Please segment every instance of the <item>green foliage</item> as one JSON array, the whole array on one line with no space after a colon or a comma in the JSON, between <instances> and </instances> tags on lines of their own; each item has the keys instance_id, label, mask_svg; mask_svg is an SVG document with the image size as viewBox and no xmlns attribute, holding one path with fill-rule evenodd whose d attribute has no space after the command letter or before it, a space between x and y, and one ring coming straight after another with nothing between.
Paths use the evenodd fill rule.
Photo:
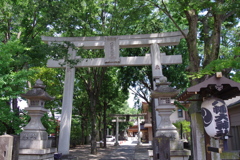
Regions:
<instances>
[{"instance_id":1,"label":"green foliage","mask_svg":"<svg viewBox=\"0 0 240 160\"><path fill-rule=\"evenodd\" d=\"M180 120L182 121L177 121L174 123L173 124L178 130L180 135L181 132L183 136L183 138L184 138L188 140L189 142L190 138L190 133L191 131L190 122L185 120Z\"/></svg>"},{"instance_id":2,"label":"green foliage","mask_svg":"<svg viewBox=\"0 0 240 160\"><path fill-rule=\"evenodd\" d=\"M46 132L49 134L55 134L57 129L59 126L59 124L57 120L53 117L48 115L48 113L45 113L41 120L41 121L43 125L46 129Z\"/></svg>"},{"instance_id":3,"label":"green foliage","mask_svg":"<svg viewBox=\"0 0 240 160\"><path fill-rule=\"evenodd\" d=\"M79 117L78 116L74 116L72 119L71 125L71 129L70 144L71 144L73 148L74 147L78 144L81 144L81 137L80 137L83 127L82 129L80 124L83 123ZM90 136L88 135L81 135L84 136L83 138L86 136Z\"/></svg>"},{"instance_id":4,"label":"green foliage","mask_svg":"<svg viewBox=\"0 0 240 160\"><path fill-rule=\"evenodd\" d=\"M184 39L180 41L179 45L175 46L173 46L161 47L162 51L168 55L182 55L182 62L181 64L171 65L167 65L163 66L163 75L167 77L169 83L170 82L171 82L171 86L180 89L189 87L190 85L189 76L188 78L189 73L186 68L189 66L189 58L188 60L189 55L187 49L187 45L185 40Z\"/></svg>"},{"instance_id":5,"label":"green foliage","mask_svg":"<svg viewBox=\"0 0 240 160\"><path fill-rule=\"evenodd\" d=\"M183 109L185 111L189 110L178 101L174 101L174 105L178 107L179 108Z\"/></svg>"},{"instance_id":6,"label":"green foliage","mask_svg":"<svg viewBox=\"0 0 240 160\"><path fill-rule=\"evenodd\" d=\"M203 69L199 72L195 74L189 76L189 78L195 79L196 78L200 78L206 75L212 75L216 73L217 72L223 72L227 69L229 69L231 72L228 76L232 78L234 81L239 82L240 79L239 74L240 64L239 47L235 47L233 52L232 56L228 56L228 58L218 59L211 62Z\"/></svg>"},{"instance_id":7,"label":"green foliage","mask_svg":"<svg viewBox=\"0 0 240 160\"><path fill-rule=\"evenodd\" d=\"M4 134L5 132L8 133L13 133L18 134L22 132L22 128L29 122L30 118L28 115L26 115L25 111L21 111L23 112L19 115L21 116L16 116L16 113L7 106L5 102L4 104L1 100L0 102L0 135Z\"/></svg>"},{"instance_id":8,"label":"green foliage","mask_svg":"<svg viewBox=\"0 0 240 160\"><path fill-rule=\"evenodd\" d=\"M53 13L56 10L53 10L51 4L55 2L44 0L38 1L28 1L19 0L13 1L8 0L4 1L0 1L1 8L0 17L0 62L1 66L0 71L0 95L1 93L0 103L3 103L5 109L10 108L11 104L13 109L9 113L9 121L16 117L16 119L21 119L21 116L16 99L18 97L28 88L27 83L29 77L36 72L32 70L27 70L31 67L36 66L41 66L46 64L46 58L48 57L46 53L46 47L41 40L40 36L46 32L50 28L46 27L52 22L52 18L54 19ZM8 123L6 127L8 132L8 128L17 128L13 125L21 125L15 119L13 123ZM15 130L8 133L14 134L20 133ZM6 115L0 114L0 120ZM16 116L11 118L11 114L12 115Z\"/></svg>"},{"instance_id":9,"label":"green foliage","mask_svg":"<svg viewBox=\"0 0 240 160\"><path fill-rule=\"evenodd\" d=\"M152 83L152 74L151 67L149 66L139 66L135 67L130 66L126 66L119 68L119 71L117 72L118 80L120 83L122 87L123 92L128 93L130 89L135 95L136 99L134 106L135 107L139 109L142 105L139 100L140 99L145 100L143 101L149 102L150 100L150 90L153 88ZM145 48L141 47L143 48L123 49L122 50L122 56L126 57L127 56L145 56L145 54L149 52L149 48Z\"/></svg>"},{"instance_id":10,"label":"green foliage","mask_svg":"<svg viewBox=\"0 0 240 160\"><path fill-rule=\"evenodd\" d=\"M34 72L34 74L31 74L28 79L32 85L32 87L35 83L37 79L39 79L43 81L43 82L46 86L46 92L50 95L55 98L53 102L61 101L62 97L63 88L64 76L64 69L56 69L44 67L33 67L29 69L30 72ZM49 103L48 101L45 107L48 108L48 103ZM61 104L58 102L58 106L59 105Z\"/></svg>"},{"instance_id":11,"label":"green foliage","mask_svg":"<svg viewBox=\"0 0 240 160\"><path fill-rule=\"evenodd\" d=\"M0 99L3 100L10 100L11 98L15 98L24 92L24 88L26 87L26 82L29 76L35 72L33 72L25 70L21 70L17 72L10 72L10 74L6 74L1 77L0 78L0 94L2 95Z\"/></svg>"}]
</instances>

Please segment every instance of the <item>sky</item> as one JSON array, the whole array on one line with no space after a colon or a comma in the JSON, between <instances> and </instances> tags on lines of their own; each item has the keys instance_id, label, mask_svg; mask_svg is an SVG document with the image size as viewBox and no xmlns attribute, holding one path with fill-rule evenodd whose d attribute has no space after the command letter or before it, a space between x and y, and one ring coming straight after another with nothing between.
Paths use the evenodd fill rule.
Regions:
<instances>
[{"instance_id":1,"label":"sky","mask_svg":"<svg viewBox=\"0 0 240 160\"><path fill-rule=\"evenodd\" d=\"M129 90L129 99L127 101L130 108L133 108L134 106L134 94L132 94Z\"/></svg>"},{"instance_id":2,"label":"sky","mask_svg":"<svg viewBox=\"0 0 240 160\"><path fill-rule=\"evenodd\" d=\"M28 105L26 101L20 98L19 99L18 104L20 108L20 109L24 109L24 108L28 107Z\"/></svg>"}]
</instances>

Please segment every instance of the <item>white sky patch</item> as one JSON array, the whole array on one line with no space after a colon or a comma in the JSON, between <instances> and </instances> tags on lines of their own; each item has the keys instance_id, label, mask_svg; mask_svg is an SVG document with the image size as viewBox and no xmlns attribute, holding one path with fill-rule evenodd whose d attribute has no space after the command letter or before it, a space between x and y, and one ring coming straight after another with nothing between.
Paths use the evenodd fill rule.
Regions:
<instances>
[{"instance_id":1,"label":"white sky patch","mask_svg":"<svg viewBox=\"0 0 240 160\"><path fill-rule=\"evenodd\" d=\"M21 109L26 109L24 108L28 107L27 101L20 98L18 98L18 105L20 108Z\"/></svg>"},{"instance_id":2,"label":"white sky patch","mask_svg":"<svg viewBox=\"0 0 240 160\"><path fill-rule=\"evenodd\" d=\"M132 93L129 89L129 93L128 104L130 108L133 108L134 106L134 96L133 91Z\"/></svg>"},{"instance_id":3,"label":"white sky patch","mask_svg":"<svg viewBox=\"0 0 240 160\"><path fill-rule=\"evenodd\" d=\"M204 12L200 12L199 15L204 16L206 15L208 11L202 11Z\"/></svg>"},{"instance_id":4,"label":"white sky patch","mask_svg":"<svg viewBox=\"0 0 240 160\"><path fill-rule=\"evenodd\" d=\"M134 100L134 98L135 94L130 90L129 91L129 97L127 101L130 108L134 108L134 104L136 100ZM143 101L143 99L139 97L138 98L140 102L140 106Z\"/></svg>"}]
</instances>

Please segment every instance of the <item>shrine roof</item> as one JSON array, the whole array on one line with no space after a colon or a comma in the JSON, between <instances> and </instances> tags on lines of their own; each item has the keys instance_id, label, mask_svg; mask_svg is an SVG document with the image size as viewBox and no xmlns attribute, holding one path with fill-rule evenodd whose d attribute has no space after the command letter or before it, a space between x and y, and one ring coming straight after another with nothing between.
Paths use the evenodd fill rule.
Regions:
<instances>
[{"instance_id":1,"label":"shrine roof","mask_svg":"<svg viewBox=\"0 0 240 160\"><path fill-rule=\"evenodd\" d=\"M240 106L240 98L239 100L232 103L228 105L228 108L231 108Z\"/></svg>"},{"instance_id":2,"label":"shrine roof","mask_svg":"<svg viewBox=\"0 0 240 160\"><path fill-rule=\"evenodd\" d=\"M138 127L139 126L135 125L126 130L134 132L138 132ZM140 124L140 130L146 130L148 129L144 127L144 124Z\"/></svg>"},{"instance_id":3,"label":"shrine roof","mask_svg":"<svg viewBox=\"0 0 240 160\"><path fill-rule=\"evenodd\" d=\"M203 97L207 97L212 96L223 99L223 100L227 100L229 99L240 95L240 83L233 81L223 76L213 76L208 79L198 84L191 87L187 88L187 90L177 97L177 100L180 101L202 101L202 99L190 99L195 95L200 95L203 99Z\"/></svg>"}]
</instances>

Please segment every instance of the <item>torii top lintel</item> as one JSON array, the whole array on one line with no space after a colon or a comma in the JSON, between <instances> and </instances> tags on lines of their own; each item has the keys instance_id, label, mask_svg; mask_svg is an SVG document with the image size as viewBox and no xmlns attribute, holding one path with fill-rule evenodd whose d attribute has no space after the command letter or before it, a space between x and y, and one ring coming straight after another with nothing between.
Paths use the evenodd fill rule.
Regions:
<instances>
[{"instance_id":1,"label":"torii top lintel","mask_svg":"<svg viewBox=\"0 0 240 160\"><path fill-rule=\"evenodd\" d=\"M177 45L183 37L180 31L177 32L157 33L150 34L134 35L112 36L83 37L48 37L42 36L42 40L48 44L55 43L61 43L67 41L73 43L77 47L81 47L85 49L104 49L105 54L105 58L84 59L74 67L93 67L116 66L135 66L152 65L156 58L154 55L152 59L154 60L152 63L151 57L147 53L146 56L136 57L119 57L119 48L130 48L145 47L149 47L154 44L158 44L160 46L164 46ZM169 55L161 54L161 60L159 61L162 65L167 64L178 64L182 63L181 55ZM53 68L61 68L66 66L59 65L65 61L64 59L56 61L49 59L47 65L48 67ZM186 30L183 32L187 33L188 31ZM153 65L156 66L161 66L159 65Z\"/></svg>"},{"instance_id":2,"label":"torii top lintel","mask_svg":"<svg viewBox=\"0 0 240 160\"><path fill-rule=\"evenodd\" d=\"M106 39L113 38L117 38L119 41L119 48L126 48L145 47L149 47L151 44L156 43L160 45L160 46L164 46L177 45L180 41L181 38L183 38L181 32L177 31L177 32L157 33L150 34L132 35L112 36L106 36L86 37L51 37L43 36L41 37L43 41L47 43L60 42L71 42L77 47L81 47L84 49L103 49L105 44ZM186 30L184 30L184 34L185 33L189 32Z\"/></svg>"}]
</instances>

